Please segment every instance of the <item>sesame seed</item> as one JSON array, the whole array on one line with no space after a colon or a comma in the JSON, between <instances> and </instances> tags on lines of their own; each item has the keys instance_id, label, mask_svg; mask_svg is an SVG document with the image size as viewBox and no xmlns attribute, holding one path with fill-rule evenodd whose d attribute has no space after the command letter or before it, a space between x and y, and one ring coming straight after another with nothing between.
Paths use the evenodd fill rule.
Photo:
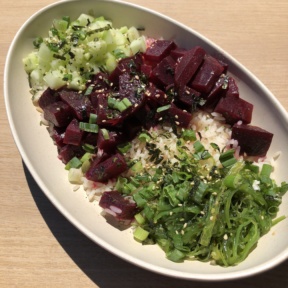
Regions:
<instances>
[{"instance_id":1,"label":"sesame seed","mask_svg":"<svg viewBox=\"0 0 288 288\"><path fill-rule=\"evenodd\" d=\"M181 124L177 121L175 121L176 126L177 125L179 125Z\"/></svg>"},{"instance_id":2,"label":"sesame seed","mask_svg":"<svg viewBox=\"0 0 288 288\"><path fill-rule=\"evenodd\" d=\"M180 117L177 115L175 115L175 118L178 119Z\"/></svg>"},{"instance_id":3,"label":"sesame seed","mask_svg":"<svg viewBox=\"0 0 288 288\"><path fill-rule=\"evenodd\" d=\"M226 233L223 237L224 240L228 240L228 235Z\"/></svg>"}]
</instances>

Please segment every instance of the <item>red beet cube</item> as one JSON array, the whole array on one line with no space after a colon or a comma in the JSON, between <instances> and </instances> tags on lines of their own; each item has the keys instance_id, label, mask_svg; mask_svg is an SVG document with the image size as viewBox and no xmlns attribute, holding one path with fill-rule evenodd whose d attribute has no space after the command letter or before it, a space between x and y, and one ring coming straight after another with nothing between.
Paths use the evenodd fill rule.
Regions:
<instances>
[{"instance_id":1,"label":"red beet cube","mask_svg":"<svg viewBox=\"0 0 288 288\"><path fill-rule=\"evenodd\" d=\"M44 113L44 119L51 122L53 124L58 127L64 127L68 125L73 117L73 111L72 111L70 106L65 103L61 101L57 101L48 105L43 109Z\"/></svg>"},{"instance_id":2,"label":"red beet cube","mask_svg":"<svg viewBox=\"0 0 288 288\"><path fill-rule=\"evenodd\" d=\"M196 74L190 85L191 85L191 87L200 92L206 94L210 92L218 79L224 70L224 67L213 57L209 55L206 55L202 64L199 70Z\"/></svg>"},{"instance_id":3,"label":"red beet cube","mask_svg":"<svg viewBox=\"0 0 288 288\"><path fill-rule=\"evenodd\" d=\"M171 101L168 96L162 89L158 89L154 84L150 83L149 87L146 88L145 94L146 100L150 107L157 108L157 107L166 105L170 103Z\"/></svg>"},{"instance_id":4,"label":"red beet cube","mask_svg":"<svg viewBox=\"0 0 288 288\"><path fill-rule=\"evenodd\" d=\"M179 62L176 66L174 80L175 78L175 85L178 87L184 87L191 79L194 75L201 64L205 55L205 53L204 49L198 46L197 46L185 52L184 56L180 58Z\"/></svg>"},{"instance_id":5,"label":"red beet cube","mask_svg":"<svg viewBox=\"0 0 288 288\"><path fill-rule=\"evenodd\" d=\"M134 215L138 213L138 209L135 203L125 198L117 191L105 191L102 196L99 202L100 207L104 209L108 209L110 213L110 214L114 215L116 219L123 220L132 220L134 219Z\"/></svg>"},{"instance_id":6,"label":"red beet cube","mask_svg":"<svg viewBox=\"0 0 288 288\"><path fill-rule=\"evenodd\" d=\"M211 109L213 110L218 102L228 89L228 80L227 76L223 76L225 77L220 77L216 83L215 84L211 91L206 97L206 101L203 107L203 108L208 110Z\"/></svg>"},{"instance_id":7,"label":"red beet cube","mask_svg":"<svg viewBox=\"0 0 288 288\"><path fill-rule=\"evenodd\" d=\"M77 119L73 119L67 127L65 133L64 140L62 141L66 144L70 144L72 145L79 146L80 145L84 134L84 131L79 129L79 121L78 123Z\"/></svg>"},{"instance_id":8,"label":"red beet cube","mask_svg":"<svg viewBox=\"0 0 288 288\"><path fill-rule=\"evenodd\" d=\"M168 56L161 60L152 71L150 78L151 81L156 84L164 88L170 85L174 84L175 64L175 60L170 56Z\"/></svg>"},{"instance_id":9,"label":"red beet cube","mask_svg":"<svg viewBox=\"0 0 288 288\"><path fill-rule=\"evenodd\" d=\"M178 47L174 49L170 52L171 57L176 61L180 59L178 58L181 58L185 54L187 50L183 48Z\"/></svg>"},{"instance_id":10,"label":"red beet cube","mask_svg":"<svg viewBox=\"0 0 288 288\"><path fill-rule=\"evenodd\" d=\"M98 134L97 143L97 147L107 153L113 153L116 149L117 145L119 145L121 138L116 132L100 129Z\"/></svg>"},{"instance_id":11,"label":"red beet cube","mask_svg":"<svg viewBox=\"0 0 288 288\"><path fill-rule=\"evenodd\" d=\"M197 91L187 86L186 85L183 89L179 89L178 95L178 99L181 104L180 105L191 112L195 110L198 106L200 98L201 98L201 94Z\"/></svg>"},{"instance_id":12,"label":"red beet cube","mask_svg":"<svg viewBox=\"0 0 288 288\"><path fill-rule=\"evenodd\" d=\"M176 46L174 42L169 40L155 40L146 50L145 54L144 55L145 60L159 62L164 58L169 55L170 51L176 47L174 46Z\"/></svg>"},{"instance_id":13,"label":"red beet cube","mask_svg":"<svg viewBox=\"0 0 288 288\"><path fill-rule=\"evenodd\" d=\"M54 90L50 89L52 88L47 88L42 94L40 98L39 99L38 104L39 106L42 110L47 106L53 103L61 100L58 93Z\"/></svg>"},{"instance_id":14,"label":"red beet cube","mask_svg":"<svg viewBox=\"0 0 288 288\"><path fill-rule=\"evenodd\" d=\"M252 116L253 106L252 104L240 98L229 96L231 97L224 97L220 99L214 110L216 112L220 113L225 119L228 124L232 125L239 121L241 121L245 124L247 124L251 123Z\"/></svg>"},{"instance_id":15,"label":"red beet cube","mask_svg":"<svg viewBox=\"0 0 288 288\"><path fill-rule=\"evenodd\" d=\"M123 172L127 170L128 167L124 158L120 153L116 153L116 154L111 156L107 159L102 162L98 163L97 159L91 163L91 165L86 174L87 179L90 180L97 182L106 182L110 179L114 178L118 176Z\"/></svg>"},{"instance_id":16,"label":"red beet cube","mask_svg":"<svg viewBox=\"0 0 288 288\"><path fill-rule=\"evenodd\" d=\"M59 159L65 164L66 164L74 157L78 157L78 158L83 156L85 152L82 148L81 146L76 146L67 144L59 149L58 154Z\"/></svg>"},{"instance_id":17,"label":"red beet cube","mask_svg":"<svg viewBox=\"0 0 288 288\"><path fill-rule=\"evenodd\" d=\"M248 125L243 125L245 124L239 125L235 124L232 128L232 134L231 138L237 140L240 147L241 147L240 152L242 154L246 154L249 156L257 156L262 157L266 156L268 150L272 142L273 134L263 129L256 126Z\"/></svg>"},{"instance_id":18,"label":"red beet cube","mask_svg":"<svg viewBox=\"0 0 288 288\"><path fill-rule=\"evenodd\" d=\"M227 91L225 95L225 97L229 97L232 96L238 98L239 96L239 91L238 87L234 78L230 77L229 76L228 83L228 87Z\"/></svg>"},{"instance_id":19,"label":"red beet cube","mask_svg":"<svg viewBox=\"0 0 288 288\"><path fill-rule=\"evenodd\" d=\"M133 56L121 59L116 67L109 76L109 80L111 84L112 82L113 87L118 87L120 74L121 75L127 72L130 76L131 75L139 74L140 69L141 71L141 66L143 62L141 54L137 54Z\"/></svg>"},{"instance_id":20,"label":"red beet cube","mask_svg":"<svg viewBox=\"0 0 288 288\"><path fill-rule=\"evenodd\" d=\"M82 121L88 118L90 114L91 104L90 99L82 94L76 91L68 90L63 90L59 92L60 98L61 96L62 101L69 105L73 111L74 115L78 120Z\"/></svg>"}]
</instances>

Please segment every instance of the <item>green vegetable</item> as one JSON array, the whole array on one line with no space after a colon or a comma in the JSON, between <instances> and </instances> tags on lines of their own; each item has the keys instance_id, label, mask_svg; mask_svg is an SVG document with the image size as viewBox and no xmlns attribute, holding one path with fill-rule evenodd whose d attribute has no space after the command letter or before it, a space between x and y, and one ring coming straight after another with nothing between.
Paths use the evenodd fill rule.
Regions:
<instances>
[{"instance_id":1,"label":"green vegetable","mask_svg":"<svg viewBox=\"0 0 288 288\"><path fill-rule=\"evenodd\" d=\"M30 82L33 94L48 87L53 89L57 89L65 85L72 89L81 90L86 89L86 85L89 75L98 73L101 67L110 73L116 66L119 60L126 57L132 56L139 52L145 52L146 48L146 43L145 39L136 28L132 27L128 29L127 27L114 28L112 22L102 17L95 18L87 14L81 14L77 19L73 20L66 16L58 19L54 19L48 34L41 37L36 37L33 41L34 51L27 55L23 60L25 71L29 74ZM89 96L92 88L88 88L85 94Z\"/></svg>"},{"instance_id":2,"label":"green vegetable","mask_svg":"<svg viewBox=\"0 0 288 288\"><path fill-rule=\"evenodd\" d=\"M142 168L128 178L119 177L115 188L121 193L132 196L141 211L135 217L135 224L136 228L134 238L144 244L158 244L163 250L170 261L181 262L187 259L196 259L202 261L212 261L221 266L231 266L236 265L244 260L254 248L260 237L267 233L273 225L283 220L284 216L276 217L281 200L281 196L288 191L288 184L284 182L278 187L270 177L272 166L264 165L260 172L256 166L242 160L236 160L234 156L234 150L229 150L220 154L220 167L215 167L210 155L202 143L194 138L192 130L183 130L177 141L177 152L174 159L164 159L162 151L158 146L158 136L148 136L145 131L139 135L139 139L145 146L152 163L149 169ZM193 149L189 150L186 145L192 140ZM257 186L256 190L252 189L256 182ZM218 151L219 147L213 146Z\"/></svg>"},{"instance_id":3,"label":"green vegetable","mask_svg":"<svg viewBox=\"0 0 288 288\"><path fill-rule=\"evenodd\" d=\"M78 168L82 166L82 162L76 157L74 157L66 164L65 168L66 170L70 170L72 168Z\"/></svg>"},{"instance_id":4,"label":"green vegetable","mask_svg":"<svg viewBox=\"0 0 288 288\"><path fill-rule=\"evenodd\" d=\"M88 123L84 122L79 122L79 128L82 130L87 132L98 133L99 128L97 124Z\"/></svg>"}]
</instances>

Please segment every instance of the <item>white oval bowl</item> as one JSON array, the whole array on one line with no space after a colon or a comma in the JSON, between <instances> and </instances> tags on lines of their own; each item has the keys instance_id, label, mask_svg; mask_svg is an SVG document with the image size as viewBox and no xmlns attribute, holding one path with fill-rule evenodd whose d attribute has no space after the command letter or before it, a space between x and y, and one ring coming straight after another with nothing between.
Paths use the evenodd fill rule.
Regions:
<instances>
[{"instance_id":1,"label":"white oval bowl","mask_svg":"<svg viewBox=\"0 0 288 288\"><path fill-rule=\"evenodd\" d=\"M266 87L244 67L219 47L195 31L170 18L145 8L123 2L99 0L76 0L58 2L40 10L26 21L16 35L10 47L5 68L4 81L4 94L8 118L16 144L25 163L33 177L49 199L71 223L91 239L112 253L138 266L164 275L186 279L203 280L223 280L240 278L260 273L277 265L288 258L288 219L281 222L259 241L257 248L253 251L245 261L234 267L225 268L195 261L187 261L183 263L174 263L166 259L164 254L158 246L143 246L134 240L130 229L121 231L108 224L100 214L101 210L96 204L92 204L88 201L84 191L73 192L72 187L68 180L64 166L57 157L57 151L44 127L39 125L39 115L32 103L26 74L23 68L22 59L33 49L32 40L37 36L41 35L45 36L53 20L68 15L73 19L92 10L99 16L103 15L112 20L115 27L128 26L145 27L145 35L153 37L162 37L175 40L179 45L188 48L199 44L209 53L223 60L229 64L229 72L236 78L242 98L254 104L253 120L252 124L257 125L274 133L273 141L268 156L271 157L276 151L282 151L281 155L277 162L276 172L274 176L277 182L287 181L286 164L288 157L288 119L286 111ZM285 195L278 215L283 215L288 209L288 195Z\"/></svg>"}]
</instances>

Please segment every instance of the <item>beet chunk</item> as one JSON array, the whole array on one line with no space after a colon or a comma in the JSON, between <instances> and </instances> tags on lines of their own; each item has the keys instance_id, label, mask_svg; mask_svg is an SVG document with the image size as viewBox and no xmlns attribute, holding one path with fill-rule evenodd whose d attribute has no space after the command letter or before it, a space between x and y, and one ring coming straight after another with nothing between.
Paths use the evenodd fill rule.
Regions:
<instances>
[{"instance_id":1,"label":"beet chunk","mask_svg":"<svg viewBox=\"0 0 288 288\"><path fill-rule=\"evenodd\" d=\"M238 98L239 96L239 89L234 78L230 77L228 79L228 87L227 91L225 95L225 97L229 97L232 96Z\"/></svg>"},{"instance_id":2,"label":"beet chunk","mask_svg":"<svg viewBox=\"0 0 288 288\"><path fill-rule=\"evenodd\" d=\"M220 99L214 110L216 112L220 113L225 119L228 124L232 125L239 121L241 121L245 124L247 124L251 123L252 116L253 106L252 104L240 98L239 98L231 96L229 97L224 97Z\"/></svg>"},{"instance_id":3,"label":"beet chunk","mask_svg":"<svg viewBox=\"0 0 288 288\"><path fill-rule=\"evenodd\" d=\"M63 141L65 134L65 127L60 128L53 125L50 125L47 129L51 138L52 138L54 144L59 148L60 148L66 145L63 142Z\"/></svg>"},{"instance_id":4,"label":"beet chunk","mask_svg":"<svg viewBox=\"0 0 288 288\"><path fill-rule=\"evenodd\" d=\"M227 76L223 76L218 79L211 91L206 97L206 101L203 107L206 110L213 110L221 98L222 97L223 97L226 92L228 88L228 80Z\"/></svg>"},{"instance_id":5,"label":"beet chunk","mask_svg":"<svg viewBox=\"0 0 288 288\"><path fill-rule=\"evenodd\" d=\"M191 111L189 112L195 111L198 106L201 99L201 93L187 86L186 86L182 88L184 89L179 89L178 96L178 100L180 103L180 105L184 107L184 109Z\"/></svg>"},{"instance_id":6,"label":"beet chunk","mask_svg":"<svg viewBox=\"0 0 288 288\"><path fill-rule=\"evenodd\" d=\"M65 164L67 164L73 157L77 157L79 158L83 156L85 152L82 148L81 146L77 146L68 144L59 149L58 152L58 158Z\"/></svg>"},{"instance_id":7,"label":"beet chunk","mask_svg":"<svg viewBox=\"0 0 288 288\"><path fill-rule=\"evenodd\" d=\"M184 56L187 50L183 48L179 47L174 48L176 49L171 50L170 54L172 58L176 61L183 56Z\"/></svg>"},{"instance_id":8,"label":"beet chunk","mask_svg":"<svg viewBox=\"0 0 288 288\"><path fill-rule=\"evenodd\" d=\"M138 109L144 105L145 100L144 93L144 89L145 87L137 75L134 77L135 76L131 76L127 73L123 73L119 78L119 99L121 100L125 98L129 100L132 105L128 108L122 112L122 116L125 117L130 116L130 115L135 113Z\"/></svg>"},{"instance_id":9,"label":"beet chunk","mask_svg":"<svg viewBox=\"0 0 288 288\"><path fill-rule=\"evenodd\" d=\"M64 102L70 106L75 116L78 120L82 121L88 118L90 113L91 102L90 102L89 98L80 93L76 91L68 90L63 90L59 92L59 94L63 102Z\"/></svg>"},{"instance_id":10,"label":"beet chunk","mask_svg":"<svg viewBox=\"0 0 288 288\"><path fill-rule=\"evenodd\" d=\"M121 137L114 131L109 131L105 129L100 129L98 134L97 143L97 147L107 153L114 153L116 149L117 145L119 145L121 142Z\"/></svg>"},{"instance_id":11,"label":"beet chunk","mask_svg":"<svg viewBox=\"0 0 288 288\"><path fill-rule=\"evenodd\" d=\"M141 69L141 65L143 64L142 55L138 53L133 56L122 59L121 59L116 67L109 76L109 80L112 85L117 88L119 84L119 76L125 73L129 73L127 74L132 75L138 74Z\"/></svg>"},{"instance_id":12,"label":"beet chunk","mask_svg":"<svg viewBox=\"0 0 288 288\"><path fill-rule=\"evenodd\" d=\"M175 60L170 56L168 56L161 60L152 71L150 78L150 80L154 83L159 85L159 86L164 88L170 85L174 84L175 64Z\"/></svg>"},{"instance_id":13,"label":"beet chunk","mask_svg":"<svg viewBox=\"0 0 288 288\"><path fill-rule=\"evenodd\" d=\"M196 74L195 77L191 83L191 87L200 92L206 94L210 92L218 79L224 70L224 67L213 57L209 55L205 55L203 63L201 66L199 70Z\"/></svg>"},{"instance_id":14,"label":"beet chunk","mask_svg":"<svg viewBox=\"0 0 288 288\"><path fill-rule=\"evenodd\" d=\"M98 163L97 159L91 163L91 165L86 174L87 179L90 180L97 182L107 182L109 179L114 178L121 174L122 172L126 171L128 167L123 156L119 153L115 153L117 154L111 156L107 159L104 161L100 163Z\"/></svg>"},{"instance_id":15,"label":"beet chunk","mask_svg":"<svg viewBox=\"0 0 288 288\"><path fill-rule=\"evenodd\" d=\"M84 131L79 129L79 124L78 120L74 118L67 127L66 129L64 138L63 143L78 146L80 145L84 134Z\"/></svg>"},{"instance_id":16,"label":"beet chunk","mask_svg":"<svg viewBox=\"0 0 288 288\"><path fill-rule=\"evenodd\" d=\"M175 78L175 85L178 87L184 87L191 79L194 75L201 64L205 55L205 51L202 47L196 46L185 53L183 57L180 58L179 62L176 66L174 80Z\"/></svg>"},{"instance_id":17,"label":"beet chunk","mask_svg":"<svg viewBox=\"0 0 288 288\"><path fill-rule=\"evenodd\" d=\"M272 142L273 134L263 129L256 126L242 124L242 125L235 124L232 128L232 134L231 138L238 141L238 145L241 147L240 152L242 154L246 154L249 156L257 156L262 157L266 156L268 150Z\"/></svg>"},{"instance_id":18,"label":"beet chunk","mask_svg":"<svg viewBox=\"0 0 288 288\"><path fill-rule=\"evenodd\" d=\"M157 62L159 62L165 57L169 55L170 51L176 47L175 43L173 41L167 40L155 40L146 50L145 54L144 55L145 60Z\"/></svg>"},{"instance_id":19,"label":"beet chunk","mask_svg":"<svg viewBox=\"0 0 288 288\"><path fill-rule=\"evenodd\" d=\"M47 88L42 94L40 98L39 99L38 104L39 106L42 110L47 106L53 103L61 100L58 93L54 90L50 89L52 88Z\"/></svg>"},{"instance_id":20,"label":"beet chunk","mask_svg":"<svg viewBox=\"0 0 288 288\"><path fill-rule=\"evenodd\" d=\"M149 83L151 84L147 87L144 95L145 95L147 102L148 105L153 108L157 109L157 107L166 105L170 103L171 101L168 96L163 90L159 89L153 83Z\"/></svg>"},{"instance_id":21,"label":"beet chunk","mask_svg":"<svg viewBox=\"0 0 288 288\"><path fill-rule=\"evenodd\" d=\"M170 107L166 110L159 112L157 112L155 116L158 121L161 121L163 118L164 122L166 120L171 123L171 125L175 126L175 125L183 128L187 128L189 125L192 118L192 114L182 109L177 107L175 104L171 103Z\"/></svg>"},{"instance_id":22,"label":"beet chunk","mask_svg":"<svg viewBox=\"0 0 288 288\"><path fill-rule=\"evenodd\" d=\"M97 93L91 95L93 106L95 105L96 113L98 117L97 118L97 124L102 126L105 127L111 127L116 126L121 123L122 119L121 113L118 111L114 109L110 109L108 106L108 97L110 96L110 92L108 91L109 92Z\"/></svg>"},{"instance_id":23,"label":"beet chunk","mask_svg":"<svg viewBox=\"0 0 288 288\"><path fill-rule=\"evenodd\" d=\"M104 209L108 209L110 213L111 214L115 215L116 219L121 220L132 220L134 219L134 215L138 213L138 209L136 205L136 203L129 201L131 200L126 199L117 191L105 191L102 196L99 202L100 207Z\"/></svg>"},{"instance_id":24,"label":"beet chunk","mask_svg":"<svg viewBox=\"0 0 288 288\"><path fill-rule=\"evenodd\" d=\"M48 105L43 109L44 113L44 119L51 122L53 124L58 127L64 127L68 125L72 119L73 117L73 111L72 111L70 106L65 103L61 101L57 101Z\"/></svg>"}]
</instances>

